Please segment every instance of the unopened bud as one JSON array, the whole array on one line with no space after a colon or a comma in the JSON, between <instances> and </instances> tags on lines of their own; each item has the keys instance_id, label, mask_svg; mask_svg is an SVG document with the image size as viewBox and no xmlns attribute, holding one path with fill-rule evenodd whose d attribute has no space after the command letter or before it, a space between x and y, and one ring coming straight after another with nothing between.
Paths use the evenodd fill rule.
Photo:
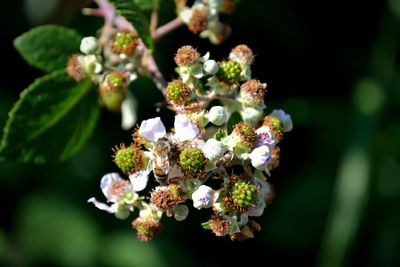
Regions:
<instances>
[{"instance_id":1,"label":"unopened bud","mask_svg":"<svg viewBox=\"0 0 400 267\"><path fill-rule=\"evenodd\" d=\"M219 68L219 67L216 61L214 60L208 60L203 63L203 68L206 73L207 74L211 75L215 75L218 72Z\"/></svg>"},{"instance_id":2,"label":"unopened bud","mask_svg":"<svg viewBox=\"0 0 400 267\"><path fill-rule=\"evenodd\" d=\"M80 51L85 54L92 54L96 53L99 47L98 46L96 38L92 36L88 36L90 37L84 37L81 41L80 47Z\"/></svg>"},{"instance_id":3,"label":"unopened bud","mask_svg":"<svg viewBox=\"0 0 400 267\"><path fill-rule=\"evenodd\" d=\"M220 126L224 124L227 118L227 115L224 108L221 106L215 106L211 108L208 114L208 118L210 122L218 126Z\"/></svg>"}]
</instances>

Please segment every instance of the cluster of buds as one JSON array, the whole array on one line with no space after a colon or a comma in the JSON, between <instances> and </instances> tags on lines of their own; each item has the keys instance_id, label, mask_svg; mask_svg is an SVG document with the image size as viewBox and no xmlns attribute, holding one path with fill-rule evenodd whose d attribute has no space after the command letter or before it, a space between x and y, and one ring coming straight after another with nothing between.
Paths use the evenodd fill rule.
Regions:
<instances>
[{"instance_id":1,"label":"cluster of buds","mask_svg":"<svg viewBox=\"0 0 400 267\"><path fill-rule=\"evenodd\" d=\"M235 3L231 0L196 0L191 7L187 6L187 0L175 0L177 13L182 22L187 25L189 30L195 34L198 34L202 38L208 38L212 44L220 44L229 36L231 29L228 25L220 21L220 14L231 14L235 8Z\"/></svg>"},{"instance_id":2,"label":"cluster of buds","mask_svg":"<svg viewBox=\"0 0 400 267\"><path fill-rule=\"evenodd\" d=\"M175 55L178 77L168 84L165 94L169 106L177 113L172 130L168 131L159 117L143 121L133 134L133 139L129 145L120 145L114 149L114 161L119 168L129 179L123 179L116 173L106 174L101 180L100 186L110 205L97 201L94 197L88 200L98 208L114 214L119 218L126 218L135 208L139 209L139 216L131 223L140 240L149 240L160 232L162 215L173 217L178 221L184 220L188 216L190 205L197 209L212 209L212 215L202 226L218 236L226 236L233 240L244 240L252 237L262 228L253 218L261 216L274 197L273 189L268 180L271 175L271 171L279 165L280 157L279 143L282 141L284 133L293 129L291 117L282 110L277 110L267 113L264 102L266 84L251 78L251 65L254 59L252 50L245 45L239 45L232 49L227 59L220 61L213 60L208 53L203 56L191 46L182 46ZM137 193L146 188L151 171L153 174L155 187L150 190L148 199Z\"/></svg>"},{"instance_id":3,"label":"cluster of buds","mask_svg":"<svg viewBox=\"0 0 400 267\"><path fill-rule=\"evenodd\" d=\"M136 121L134 107L134 99L128 89L128 85L136 79L139 73L143 71L142 62L145 48L138 35L135 31L123 31L112 29L110 35L106 37L106 41L101 41L92 36L84 37L81 41L80 48L81 54L72 54L68 61L67 70L68 75L78 82L84 78L90 78L98 87L99 103L111 112L122 112L122 129L129 129L133 127Z\"/></svg>"}]
</instances>

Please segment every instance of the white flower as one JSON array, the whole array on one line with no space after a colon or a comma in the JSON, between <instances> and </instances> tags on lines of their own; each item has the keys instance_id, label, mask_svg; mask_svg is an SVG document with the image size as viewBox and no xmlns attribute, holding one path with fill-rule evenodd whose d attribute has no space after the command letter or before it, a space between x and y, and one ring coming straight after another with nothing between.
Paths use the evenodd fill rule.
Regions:
<instances>
[{"instance_id":1,"label":"white flower","mask_svg":"<svg viewBox=\"0 0 400 267\"><path fill-rule=\"evenodd\" d=\"M268 164L271 158L271 153L269 147L265 145L264 145L254 149L250 154L249 157L251 160L252 166L257 169L260 170L265 170L268 166Z\"/></svg>"},{"instance_id":2,"label":"white flower","mask_svg":"<svg viewBox=\"0 0 400 267\"><path fill-rule=\"evenodd\" d=\"M225 110L224 107L220 106L213 106L210 110L207 116L210 122L218 126L220 126L224 124L227 118L227 115Z\"/></svg>"},{"instance_id":3,"label":"white flower","mask_svg":"<svg viewBox=\"0 0 400 267\"><path fill-rule=\"evenodd\" d=\"M188 215L189 211L188 207L185 205L177 205L173 207L174 217L177 221L182 221L186 219Z\"/></svg>"},{"instance_id":4,"label":"white flower","mask_svg":"<svg viewBox=\"0 0 400 267\"><path fill-rule=\"evenodd\" d=\"M218 72L219 68L219 67L216 61L214 60L206 60L203 64L203 68L205 73L209 75L214 75Z\"/></svg>"},{"instance_id":5,"label":"white flower","mask_svg":"<svg viewBox=\"0 0 400 267\"><path fill-rule=\"evenodd\" d=\"M142 122L139 129L139 134L149 140L155 142L160 138L164 137L166 135L166 131L165 127L160 118L161 117L157 117L155 118L154 118L142 121Z\"/></svg>"},{"instance_id":6,"label":"white flower","mask_svg":"<svg viewBox=\"0 0 400 267\"><path fill-rule=\"evenodd\" d=\"M207 158L212 161L218 160L219 159L223 156L226 151L226 149L223 143L215 139L211 138L209 139L208 139L203 148L203 152L206 157Z\"/></svg>"},{"instance_id":7,"label":"white flower","mask_svg":"<svg viewBox=\"0 0 400 267\"><path fill-rule=\"evenodd\" d=\"M85 54L94 54L98 50L98 46L96 38L92 36L88 36L90 37L85 37L81 40L80 47L80 51Z\"/></svg>"},{"instance_id":8,"label":"white flower","mask_svg":"<svg viewBox=\"0 0 400 267\"><path fill-rule=\"evenodd\" d=\"M212 188L208 186L204 185L200 185L192 194L193 206L198 209L205 208L209 208L212 206L213 202L213 196L214 192Z\"/></svg>"},{"instance_id":9,"label":"white flower","mask_svg":"<svg viewBox=\"0 0 400 267\"><path fill-rule=\"evenodd\" d=\"M275 109L270 115L278 117L282 122L283 126L283 132L288 132L292 130L293 126L292 120L290 115L286 113L281 109Z\"/></svg>"},{"instance_id":10,"label":"white flower","mask_svg":"<svg viewBox=\"0 0 400 267\"><path fill-rule=\"evenodd\" d=\"M103 210L109 213L114 213L116 217L120 219L126 219L133 210L133 203L137 200L139 196L134 190L132 185L128 181L121 178L118 173L110 173L103 176L100 183L100 187L104 195L107 199L107 201L113 204L109 205L98 201L93 197L88 200L88 203L93 203L98 209Z\"/></svg>"},{"instance_id":11,"label":"white flower","mask_svg":"<svg viewBox=\"0 0 400 267\"><path fill-rule=\"evenodd\" d=\"M190 122L190 120L184 115L180 114L175 116L174 126L175 130L174 138L182 142L185 141L194 139L199 133L199 131L198 127L194 124Z\"/></svg>"},{"instance_id":12,"label":"white flower","mask_svg":"<svg viewBox=\"0 0 400 267\"><path fill-rule=\"evenodd\" d=\"M122 121L121 123L122 129L127 130L133 127L135 124L137 120L136 107L136 102L131 93L128 91L126 97L122 103L121 106Z\"/></svg>"},{"instance_id":13,"label":"white flower","mask_svg":"<svg viewBox=\"0 0 400 267\"><path fill-rule=\"evenodd\" d=\"M256 134L258 138L258 140L256 143L256 147L262 146L265 145L269 146L271 149L274 145L275 147L275 142L276 142L273 137L273 134L269 127L265 126L259 127L261 128L256 129Z\"/></svg>"}]
</instances>

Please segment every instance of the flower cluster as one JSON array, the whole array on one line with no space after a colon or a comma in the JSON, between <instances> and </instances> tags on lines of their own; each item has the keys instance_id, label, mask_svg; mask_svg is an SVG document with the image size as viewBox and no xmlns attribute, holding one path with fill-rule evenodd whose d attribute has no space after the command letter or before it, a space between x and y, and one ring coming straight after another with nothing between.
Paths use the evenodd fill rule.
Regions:
<instances>
[{"instance_id":1,"label":"flower cluster","mask_svg":"<svg viewBox=\"0 0 400 267\"><path fill-rule=\"evenodd\" d=\"M230 14L234 11L235 7L234 1L228 0L196 0L191 7L187 6L187 0L175 0L178 16L187 26L189 30L195 34L199 34L200 38L208 38L212 44L220 44L229 36L231 29L228 25L220 21L220 14Z\"/></svg>"},{"instance_id":2,"label":"flower cluster","mask_svg":"<svg viewBox=\"0 0 400 267\"><path fill-rule=\"evenodd\" d=\"M120 145L114 149L114 161L119 168L130 179L123 179L116 173L106 174L101 180L100 186L110 205L102 203L93 198L89 199L98 208L114 214L119 218L126 218L135 208L139 209L139 216L131 223L140 240L150 240L162 230L160 221L163 214L179 221L187 218L191 204L195 209L212 209L212 215L202 226L218 236L227 236L233 240L245 240L254 236L255 231L260 231L261 227L253 218L261 216L274 197L273 188L267 180L271 175L271 171L279 165L280 157L279 144L282 140L284 134L293 128L291 117L282 110L277 110L267 113L264 101L267 84L251 78L251 68L254 58L252 50L245 45L239 45L232 49L227 59L220 61L211 60L209 53L202 56L197 50L190 46L182 46L175 55L178 77L168 83L165 94L169 107L177 113L172 131L168 131L159 117L144 120L135 131L130 145ZM137 193L146 187L151 171L158 186L150 190L150 196L146 199Z\"/></svg>"},{"instance_id":3,"label":"flower cluster","mask_svg":"<svg viewBox=\"0 0 400 267\"><path fill-rule=\"evenodd\" d=\"M145 48L138 35L135 31L118 30L112 29L110 34L104 44L98 39L92 36L85 37L81 41L80 48L81 54L73 54L69 59L67 67L67 74L78 82L84 78L90 78L98 87L99 101L101 105L113 112L122 112L122 129L129 129L134 126L136 120L134 108L134 99L128 89L129 83L133 82L143 70L142 61L144 54Z\"/></svg>"}]
</instances>

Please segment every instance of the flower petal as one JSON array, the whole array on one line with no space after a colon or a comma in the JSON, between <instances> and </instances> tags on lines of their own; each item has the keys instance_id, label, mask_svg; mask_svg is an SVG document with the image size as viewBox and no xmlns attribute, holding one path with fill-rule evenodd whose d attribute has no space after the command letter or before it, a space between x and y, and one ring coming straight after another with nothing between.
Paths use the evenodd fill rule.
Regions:
<instances>
[{"instance_id":1,"label":"flower petal","mask_svg":"<svg viewBox=\"0 0 400 267\"><path fill-rule=\"evenodd\" d=\"M185 116L181 114L175 116L175 120L174 124L175 132L174 138L179 140L180 141L185 141L194 139L199 133L199 129L196 125L191 123L189 119Z\"/></svg>"},{"instance_id":2,"label":"flower petal","mask_svg":"<svg viewBox=\"0 0 400 267\"><path fill-rule=\"evenodd\" d=\"M113 197L108 193L112 184L116 182L117 181L123 180L118 173L108 173L103 176L100 182L100 187L104 195L107 199L109 201L114 202L118 200L114 197Z\"/></svg>"},{"instance_id":3,"label":"flower petal","mask_svg":"<svg viewBox=\"0 0 400 267\"><path fill-rule=\"evenodd\" d=\"M134 102L136 102L133 96L128 92L127 96L123 102L122 103L121 107L122 121L121 125L123 130L128 130L134 126L137 120L136 103Z\"/></svg>"},{"instance_id":4,"label":"flower petal","mask_svg":"<svg viewBox=\"0 0 400 267\"><path fill-rule=\"evenodd\" d=\"M96 198L93 197L87 200L88 203L92 203L96 206L95 207L101 210L105 211L109 213L115 213L116 211L117 206L115 205L111 205L111 206L101 202L97 201Z\"/></svg>"},{"instance_id":5,"label":"flower petal","mask_svg":"<svg viewBox=\"0 0 400 267\"><path fill-rule=\"evenodd\" d=\"M166 135L166 131L165 127L160 118L161 117L157 117L155 118L154 118L142 121L142 122L139 129L139 134L149 140L155 142L160 138L164 137Z\"/></svg>"},{"instance_id":6,"label":"flower petal","mask_svg":"<svg viewBox=\"0 0 400 267\"><path fill-rule=\"evenodd\" d=\"M148 176L148 172L146 171L139 171L139 172L132 174L129 175L129 178L133 188L133 190L137 192L142 190L146 188L149 177Z\"/></svg>"}]
</instances>

